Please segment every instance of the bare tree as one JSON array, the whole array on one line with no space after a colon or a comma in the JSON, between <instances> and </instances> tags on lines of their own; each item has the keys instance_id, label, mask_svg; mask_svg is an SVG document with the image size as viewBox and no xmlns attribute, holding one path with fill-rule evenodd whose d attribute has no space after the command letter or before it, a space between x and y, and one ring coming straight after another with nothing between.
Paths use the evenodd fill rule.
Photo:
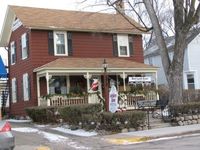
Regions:
<instances>
[{"instance_id":1,"label":"bare tree","mask_svg":"<svg viewBox=\"0 0 200 150\"><path fill-rule=\"evenodd\" d=\"M157 43L158 47L159 47L165 74L167 79L170 91L169 102L171 104L182 104L183 102L183 67L185 50L187 45L186 39L189 32L192 28L195 25L199 23L200 9L200 2L196 0L173 0L172 3L174 16L173 14L174 22L174 28L175 38L174 53L172 61L171 62L168 54L168 50L164 39L164 34L162 26L163 26L159 20L160 17L158 11L156 11L158 7L158 1L152 0L135 0L135 5L131 8L135 9L136 5L138 7L142 7L141 5L145 6L146 10L151 21L151 22ZM111 6L117 2L125 2L122 0L107 0L107 3ZM130 0L126 0L127 3ZM123 15L125 14L120 13Z\"/></svg>"}]
</instances>

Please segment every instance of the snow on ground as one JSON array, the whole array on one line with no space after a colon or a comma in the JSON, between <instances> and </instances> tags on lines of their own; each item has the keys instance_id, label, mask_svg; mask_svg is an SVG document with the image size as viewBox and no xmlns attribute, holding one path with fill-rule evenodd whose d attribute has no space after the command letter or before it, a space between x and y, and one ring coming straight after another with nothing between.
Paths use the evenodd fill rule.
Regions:
<instances>
[{"instance_id":1,"label":"snow on ground","mask_svg":"<svg viewBox=\"0 0 200 150\"><path fill-rule=\"evenodd\" d=\"M81 145L78 143L73 141L67 137L59 135L46 132L40 130L35 128L26 127L23 127L19 128L12 128L13 131L21 132L26 133L34 133L42 135L44 138L51 142L63 142L69 146L75 149L86 150L91 150L92 148Z\"/></svg>"},{"instance_id":2,"label":"snow on ground","mask_svg":"<svg viewBox=\"0 0 200 150\"><path fill-rule=\"evenodd\" d=\"M55 130L65 133L74 135L78 136L82 136L87 137L98 135L97 134L96 132L89 132L81 129L75 130L68 129L64 127L55 127L57 128L53 128L51 129Z\"/></svg>"},{"instance_id":3,"label":"snow on ground","mask_svg":"<svg viewBox=\"0 0 200 150\"><path fill-rule=\"evenodd\" d=\"M6 121L14 123L24 123L33 122L30 120L23 120L11 119L7 119Z\"/></svg>"},{"instance_id":4,"label":"snow on ground","mask_svg":"<svg viewBox=\"0 0 200 150\"><path fill-rule=\"evenodd\" d=\"M59 142L64 141L68 139L67 137L61 136L56 134L52 134L47 132L41 131L37 129L28 127L24 127L20 128L12 128L13 131L21 132L26 133L36 133L41 135L45 138L51 142Z\"/></svg>"}]
</instances>

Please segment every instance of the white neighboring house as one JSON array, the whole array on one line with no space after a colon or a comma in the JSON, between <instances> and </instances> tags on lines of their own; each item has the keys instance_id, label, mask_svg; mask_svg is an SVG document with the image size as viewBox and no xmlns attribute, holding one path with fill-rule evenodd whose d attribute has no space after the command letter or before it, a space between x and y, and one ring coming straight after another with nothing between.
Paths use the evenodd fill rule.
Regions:
<instances>
[{"instance_id":1,"label":"white neighboring house","mask_svg":"<svg viewBox=\"0 0 200 150\"><path fill-rule=\"evenodd\" d=\"M197 30L190 32L189 36L188 34L187 42L188 44L186 49L185 50L184 62L183 77L183 84L184 89L200 89L200 29L197 29ZM158 74L158 84L160 85L162 84L167 85L167 83L166 76L165 76L162 64L161 57L159 53L159 49L157 45L155 40L145 49L144 54L144 60L145 64L148 64L159 67ZM165 38L165 41L169 50L168 54L169 54L171 61L174 53L173 50L173 49L175 41L175 37L173 36Z\"/></svg>"}]
</instances>

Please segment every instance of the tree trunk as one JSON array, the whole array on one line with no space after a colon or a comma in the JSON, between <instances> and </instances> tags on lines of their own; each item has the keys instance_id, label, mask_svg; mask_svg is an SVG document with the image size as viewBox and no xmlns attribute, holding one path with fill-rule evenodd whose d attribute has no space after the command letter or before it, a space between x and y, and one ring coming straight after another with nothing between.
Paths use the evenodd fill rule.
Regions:
<instances>
[{"instance_id":1,"label":"tree trunk","mask_svg":"<svg viewBox=\"0 0 200 150\"><path fill-rule=\"evenodd\" d=\"M183 77L182 72L175 72L177 71L170 73L169 77L168 75L169 81L168 83L169 87L169 105L180 104L184 103L183 102Z\"/></svg>"}]
</instances>

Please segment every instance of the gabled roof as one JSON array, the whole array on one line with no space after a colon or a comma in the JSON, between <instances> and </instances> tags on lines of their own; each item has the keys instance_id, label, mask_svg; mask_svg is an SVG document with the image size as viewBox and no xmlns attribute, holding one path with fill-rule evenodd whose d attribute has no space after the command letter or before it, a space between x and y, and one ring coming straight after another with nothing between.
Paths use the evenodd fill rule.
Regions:
<instances>
[{"instance_id":1,"label":"gabled roof","mask_svg":"<svg viewBox=\"0 0 200 150\"><path fill-rule=\"evenodd\" d=\"M34 72L42 71L47 70L69 70L73 69L78 70L84 71L85 70L102 70L102 64L104 59L102 58L60 58L53 61L35 69L34 68ZM121 59L117 58L106 58L106 62L108 63L108 70L112 69L125 70L127 70L126 71L130 69L133 70L140 70L145 69L146 71L151 70L157 70L157 67L152 66L141 63L135 62L128 60Z\"/></svg>"},{"instance_id":2,"label":"gabled roof","mask_svg":"<svg viewBox=\"0 0 200 150\"><path fill-rule=\"evenodd\" d=\"M146 57L154 55L159 55L160 50L159 49L155 39L153 39L148 47L145 49L144 53L144 57ZM175 43L175 36L169 36L171 37L166 37L165 40L165 42L169 52L172 51L173 51ZM189 44L200 32L200 28L196 28L198 29L194 29L189 32L186 40L187 44Z\"/></svg>"},{"instance_id":3,"label":"gabled roof","mask_svg":"<svg viewBox=\"0 0 200 150\"><path fill-rule=\"evenodd\" d=\"M11 32L12 21L13 22L16 17L20 20L25 27L32 29L55 30L64 30L77 31L96 32L115 33L138 34L142 34L142 32L137 29L127 21L124 17L119 14L98 13L94 12L72 11L60 10L52 9L36 8L28 7L12 6L8 6L8 8L6 16L4 23L2 34L4 35L4 34L8 34L8 28ZM139 28L143 27L132 19L129 19L133 24ZM0 39L0 46L4 45L5 46L6 39L2 40L2 36ZM10 37L6 35L5 39L6 38Z\"/></svg>"}]
</instances>

